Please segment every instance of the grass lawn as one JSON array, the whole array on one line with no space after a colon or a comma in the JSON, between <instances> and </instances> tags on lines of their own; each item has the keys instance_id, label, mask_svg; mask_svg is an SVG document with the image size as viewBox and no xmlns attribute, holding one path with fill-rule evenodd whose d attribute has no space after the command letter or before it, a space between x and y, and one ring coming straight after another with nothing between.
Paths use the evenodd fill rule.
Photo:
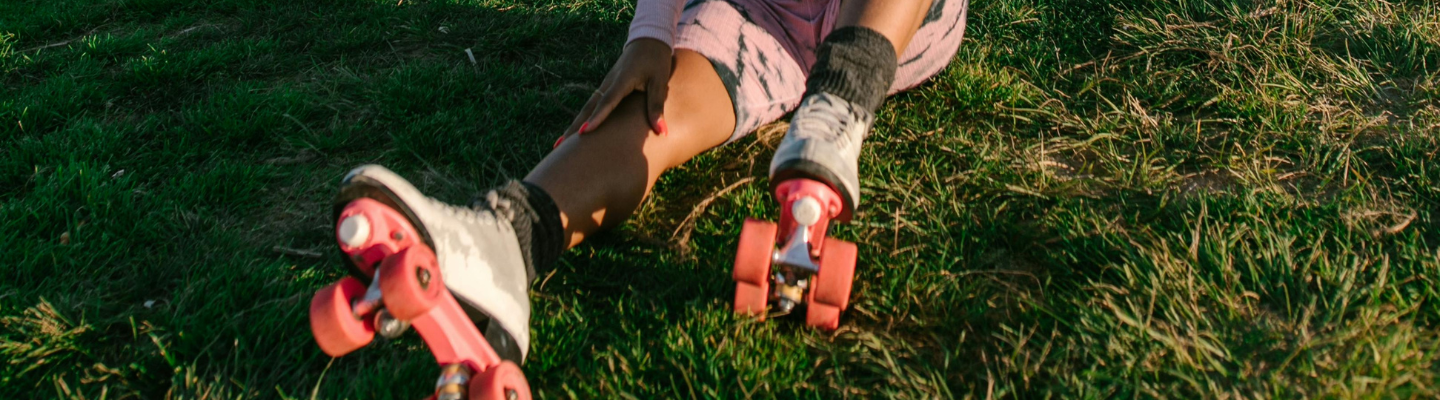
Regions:
<instances>
[{"instance_id":1,"label":"grass lawn","mask_svg":"<svg viewBox=\"0 0 1440 400\"><path fill-rule=\"evenodd\" d=\"M1440 3L1424 0L975 0L962 50L941 77L885 103L862 158L865 206L835 235L862 245L852 305L837 333L816 332L795 319L757 323L732 315L730 268L741 222L745 216L776 218L765 173L783 124L702 156L662 178L651 199L627 225L571 251L533 286L533 349L524 370L541 398L1436 398L1440 391ZM430 393L436 374L432 359L415 334L332 360L314 345L305 315L312 292L344 275L334 247L328 202L343 172L361 163L383 163L445 200L460 201L507 178L522 176L540 159L619 54L633 6L627 0L4 0L0 10L0 398L134 399L339 398L415 399Z\"/></svg>"}]
</instances>

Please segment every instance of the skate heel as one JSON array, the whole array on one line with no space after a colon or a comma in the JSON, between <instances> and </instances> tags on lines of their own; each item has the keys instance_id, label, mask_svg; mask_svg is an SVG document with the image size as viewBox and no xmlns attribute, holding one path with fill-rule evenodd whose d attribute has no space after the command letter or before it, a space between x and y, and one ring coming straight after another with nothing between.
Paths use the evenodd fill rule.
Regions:
<instances>
[{"instance_id":1,"label":"skate heel","mask_svg":"<svg viewBox=\"0 0 1440 400\"><path fill-rule=\"evenodd\" d=\"M781 205L781 216L779 224L747 218L742 229L733 275L736 282L735 312L761 319L788 314L801 303L807 303L807 324L820 329L833 330L838 327L840 313L847 309L858 248L854 244L826 236L830 222L844 213L845 203L836 191L822 182L805 178L794 178L782 182L775 186L775 194Z\"/></svg>"},{"instance_id":2,"label":"skate heel","mask_svg":"<svg viewBox=\"0 0 1440 400\"><path fill-rule=\"evenodd\" d=\"M357 272L373 278L368 286L355 277L346 277L316 293L310 308L311 328L318 345L329 355L338 357L356 350L372 341L377 329L384 337L398 337L411 327L419 334L441 369L433 399L531 399L528 383L518 366L500 358L446 287L434 252L402 213L375 200L362 198L348 203L337 217L336 240Z\"/></svg>"}]
</instances>

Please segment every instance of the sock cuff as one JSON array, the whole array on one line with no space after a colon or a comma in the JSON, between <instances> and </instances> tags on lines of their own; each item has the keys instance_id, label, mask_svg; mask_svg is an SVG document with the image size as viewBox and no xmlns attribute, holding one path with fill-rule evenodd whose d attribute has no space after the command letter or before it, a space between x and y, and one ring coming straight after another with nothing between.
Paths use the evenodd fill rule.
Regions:
<instances>
[{"instance_id":1,"label":"sock cuff","mask_svg":"<svg viewBox=\"0 0 1440 400\"><path fill-rule=\"evenodd\" d=\"M558 207L554 202L552 198L543 188L528 182L520 181L519 183L528 191L528 202L536 218L532 223L536 225L532 232L532 251L534 262L533 267L534 273L547 272L552 269L559 258L568 248L568 241L565 236L564 227ZM531 275L532 282L536 275Z\"/></svg>"},{"instance_id":2,"label":"sock cuff","mask_svg":"<svg viewBox=\"0 0 1440 400\"><path fill-rule=\"evenodd\" d=\"M873 29L857 26L850 26L833 30L817 48L816 61L807 80L807 95L823 92L831 94L863 107L872 112L878 109L894 80L898 64L894 46L889 39Z\"/></svg>"},{"instance_id":3,"label":"sock cuff","mask_svg":"<svg viewBox=\"0 0 1440 400\"><path fill-rule=\"evenodd\" d=\"M548 271L566 248L563 227L557 206L549 195L541 187L522 181L512 180L496 188L492 192L497 199L486 199L496 211L506 208L500 215L509 219L517 237L526 269L528 281L534 282L539 273ZM499 207L497 203L505 203L507 207Z\"/></svg>"}]
</instances>

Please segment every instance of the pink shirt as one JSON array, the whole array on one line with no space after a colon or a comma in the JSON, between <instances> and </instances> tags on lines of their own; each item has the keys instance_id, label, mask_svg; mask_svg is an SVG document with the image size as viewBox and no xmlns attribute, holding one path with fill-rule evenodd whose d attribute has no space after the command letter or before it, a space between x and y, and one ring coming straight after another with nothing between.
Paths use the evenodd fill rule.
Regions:
<instances>
[{"instance_id":1,"label":"pink shirt","mask_svg":"<svg viewBox=\"0 0 1440 400\"><path fill-rule=\"evenodd\" d=\"M789 38L776 38L797 61L806 68L813 63L814 53L820 35L834 23L828 18L837 14L839 2L830 0L750 0L735 2L746 6L744 12L749 14L750 20L775 36L785 35ZM627 43L639 38L651 38L659 40L673 47L675 34L686 0L638 0L634 19L630 27Z\"/></svg>"},{"instance_id":2,"label":"pink shirt","mask_svg":"<svg viewBox=\"0 0 1440 400\"><path fill-rule=\"evenodd\" d=\"M629 34L626 44L639 38L651 38L659 40L673 47L674 36L685 0L638 0L635 15L629 29Z\"/></svg>"}]
</instances>

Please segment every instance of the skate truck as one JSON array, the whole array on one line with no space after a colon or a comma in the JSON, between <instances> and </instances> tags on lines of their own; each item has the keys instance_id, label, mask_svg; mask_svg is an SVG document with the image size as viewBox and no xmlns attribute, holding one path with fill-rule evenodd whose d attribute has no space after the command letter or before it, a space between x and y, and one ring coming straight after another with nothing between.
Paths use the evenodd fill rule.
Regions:
<instances>
[{"instance_id":1,"label":"skate truck","mask_svg":"<svg viewBox=\"0 0 1440 400\"><path fill-rule=\"evenodd\" d=\"M840 195L827 184L807 178L792 178L778 184L773 193L782 206L779 223L746 218L739 241L733 275L736 282L735 312L764 319L789 314L801 303L806 303L806 324L820 329L831 330L837 329L841 312L847 310L858 250L855 244L826 236L829 224L844 212L845 205Z\"/></svg>"},{"instance_id":2,"label":"skate truck","mask_svg":"<svg viewBox=\"0 0 1440 400\"><path fill-rule=\"evenodd\" d=\"M417 331L439 364L440 373L432 400L527 400L531 398L528 383L517 365L500 357L444 285L436 257L431 247L401 212L372 199L362 198L348 203L339 214L336 234L339 245L356 275L369 278L369 285L354 276L346 277L318 291L312 299L309 312L312 331L318 344L325 353L334 357L342 356L369 344L377 333L387 338L397 338L412 327Z\"/></svg>"}]
</instances>

